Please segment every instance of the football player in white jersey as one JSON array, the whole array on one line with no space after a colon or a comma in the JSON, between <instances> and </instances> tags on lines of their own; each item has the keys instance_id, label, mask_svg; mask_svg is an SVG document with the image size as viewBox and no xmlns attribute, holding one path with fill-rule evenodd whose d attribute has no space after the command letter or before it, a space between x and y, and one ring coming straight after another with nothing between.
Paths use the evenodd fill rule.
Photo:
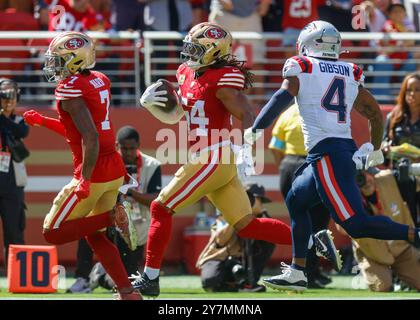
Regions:
<instances>
[{"instance_id":1,"label":"football player in white jersey","mask_svg":"<svg viewBox=\"0 0 420 320\"><path fill-rule=\"evenodd\" d=\"M305 270L307 247L311 230L311 222L308 210L322 201L328 208L333 219L353 238L366 237L387 240L406 240L417 246L420 244L420 230L396 223L384 216L368 216L363 209L362 200L355 179L356 169L364 169L381 164L384 159L380 148L383 131L383 123L382 114L378 104L373 97L363 86L363 72L356 64L339 61L341 46L341 35L332 24L322 21L315 21L308 24L300 33L297 44L298 55L287 60L284 66L283 73L284 80L281 87L264 107L251 127L244 132L244 139L250 143L255 141L262 132L257 130L266 128L296 99L302 119L302 127L308 156L305 164L297 170L295 180L286 198L286 202L292 222L293 242L293 260L291 266L284 264L280 275L264 280L264 284L275 289L305 290L307 286ZM351 136L350 113L353 107L369 120L370 127L371 143L366 143L358 150Z\"/></svg>"}]
</instances>

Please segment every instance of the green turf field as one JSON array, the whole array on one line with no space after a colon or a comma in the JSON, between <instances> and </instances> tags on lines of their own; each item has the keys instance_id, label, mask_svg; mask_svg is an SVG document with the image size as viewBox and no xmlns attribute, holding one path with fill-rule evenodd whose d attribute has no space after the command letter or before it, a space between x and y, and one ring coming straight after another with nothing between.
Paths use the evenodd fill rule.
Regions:
<instances>
[{"instance_id":1,"label":"green turf field","mask_svg":"<svg viewBox=\"0 0 420 320\"><path fill-rule=\"evenodd\" d=\"M158 299L326 299L330 300L335 299L420 299L420 293L414 292L373 293L365 289L351 289L355 286L359 288L363 287L363 283L351 276L333 276L333 282L324 289L309 289L303 293L294 293L280 292L269 289L264 293L207 293L201 288L200 279L196 276L161 276L161 294ZM85 300L92 299L112 299L112 293L104 289L100 288L89 294L66 294L64 289L60 289L58 294L17 294L7 293L6 278L0 278L0 299L81 299ZM65 282L68 287L73 283L74 278L67 278ZM64 281L60 284L64 287Z\"/></svg>"}]
</instances>

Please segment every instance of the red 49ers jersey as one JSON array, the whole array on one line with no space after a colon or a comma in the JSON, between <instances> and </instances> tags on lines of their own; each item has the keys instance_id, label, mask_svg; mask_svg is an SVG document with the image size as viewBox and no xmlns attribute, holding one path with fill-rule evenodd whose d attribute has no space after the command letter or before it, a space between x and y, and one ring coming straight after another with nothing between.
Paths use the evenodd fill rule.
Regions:
<instances>
[{"instance_id":1,"label":"red 49ers jersey","mask_svg":"<svg viewBox=\"0 0 420 320\"><path fill-rule=\"evenodd\" d=\"M234 67L228 66L216 69L207 69L204 73L197 77L196 72L184 64L178 68L177 77L183 108L185 112L188 125L189 136L188 139L191 146L199 143L200 148L221 142L230 138L225 135L221 136L219 132L224 129L230 131L232 123L230 113L216 96L216 91L221 88L233 88L239 90L243 90L245 85L245 77L239 69Z\"/></svg>"},{"instance_id":2,"label":"red 49ers jersey","mask_svg":"<svg viewBox=\"0 0 420 320\"><path fill-rule=\"evenodd\" d=\"M99 135L99 154L97 162L91 178L91 182L104 182L116 179L124 175L125 169L121 157L115 148L115 136L112 124L109 117L111 96L110 91L110 80L103 74L96 71L92 71L87 75L78 74L66 78L58 83L55 92L56 101L60 121L65 128L66 138L71 148L73 155L74 177L80 180L83 160L82 138L69 113L63 110L61 106L61 101L77 98L82 98L88 108Z\"/></svg>"}]
</instances>

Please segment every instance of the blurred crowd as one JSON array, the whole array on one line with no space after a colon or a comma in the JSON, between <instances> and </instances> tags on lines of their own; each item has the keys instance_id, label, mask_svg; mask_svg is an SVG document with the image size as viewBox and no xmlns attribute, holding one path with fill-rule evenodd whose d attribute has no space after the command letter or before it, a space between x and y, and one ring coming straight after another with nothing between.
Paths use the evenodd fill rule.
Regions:
<instances>
[{"instance_id":1,"label":"blurred crowd","mask_svg":"<svg viewBox=\"0 0 420 320\"><path fill-rule=\"evenodd\" d=\"M248 65L255 70L270 70L265 59L284 59L295 54L295 42L300 31L308 22L319 19L333 23L339 31L374 32L414 32L419 30L418 21L412 21L408 16L417 17L412 12L418 8L413 0L258 0L90 0L0 0L0 31L38 30L61 31L103 31L108 32L134 30L143 31L187 31L191 26L203 21L209 21L219 23L231 31L282 32L283 37L278 40L269 40L264 43L256 40L241 41L243 52L239 50L233 53L248 60ZM356 41L344 40L343 47L364 47L363 51L357 49L342 55L347 59L364 58L374 62L363 65L365 70L377 72L375 76L367 77L366 81L379 84L373 91L380 103L392 103L388 95L397 93L397 88L391 84L402 80L401 73L415 71L419 66L410 59L419 58L417 53L412 49L415 44L414 40L394 41ZM98 45L113 45L113 50L98 50L98 69L102 71L117 71L110 80L129 83L135 80L123 72L134 68L129 64L117 60L123 58L133 58L133 53L124 49L119 50L118 46L130 45L130 41L118 40L101 40ZM31 50L0 50L0 58L31 58L42 57L42 52L38 49L48 44L48 39L0 39L0 46L29 46ZM25 63L21 60L0 65L0 70L11 70L3 76L12 77L19 82L38 82L40 77L26 75L24 70L40 70L40 63ZM118 85L113 90L114 106L122 105L118 96L126 90ZM255 75L255 83L277 82L276 76L267 76ZM257 86L250 92L261 98L258 102L264 99L264 86ZM171 53L156 50L153 56L158 58L169 57ZM41 92L34 86L23 94L33 94ZM155 41L155 45L164 45L168 43ZM133 88L128 86L129 94L133 94ZM282 52L271 48L282 47ZM158 64L157 68L168 68ZM352 12L356 5L358 10ZM142 82L141 89L145 89Z\"/></svg>"}]
</instances>

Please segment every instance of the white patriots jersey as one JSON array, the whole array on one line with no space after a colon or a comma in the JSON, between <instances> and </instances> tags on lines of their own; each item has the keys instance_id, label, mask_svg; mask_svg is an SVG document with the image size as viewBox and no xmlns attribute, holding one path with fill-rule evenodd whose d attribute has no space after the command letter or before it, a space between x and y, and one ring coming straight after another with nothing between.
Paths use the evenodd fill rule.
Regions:
<instances>
[{"instance_id":1,"label":"white patriots jersey","mask_svg":"<svg viewBox=\"0 0 420 320\"><path fill-rule=\"evenodd\" d=\"M355 100L358 94L358 87L363 84L364 76L361 68L354 64L348 62L316 59L311 57L295 56L287 60L283 69L283 77L288 77L297 76L299 80L299 94L295 97L299 107L299 111L302 118L302 129L304 136L305 147L308 152L311 149L319 142L329 137L340 138L351 138L351 123L350 114Z\"/></svg>"}]
</instances>

